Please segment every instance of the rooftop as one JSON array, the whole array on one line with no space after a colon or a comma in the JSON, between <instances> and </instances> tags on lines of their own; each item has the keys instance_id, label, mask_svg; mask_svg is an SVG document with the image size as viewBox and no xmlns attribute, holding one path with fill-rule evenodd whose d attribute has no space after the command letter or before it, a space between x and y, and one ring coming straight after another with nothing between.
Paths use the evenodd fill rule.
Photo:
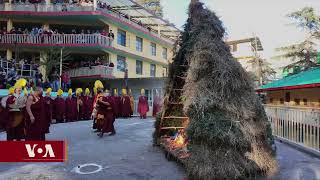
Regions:
<instances>
[{"instance_id":1,"label":"rooftop","mask_svg":"<svg viewBox=\"0 0 320 180\"><path fill-rule=\"evenodd\" d=\"M285 77L284 78L259 87L257 90L258 92L267 91L286 90L292 89L311 88L316 87L320 87L320 69L318 66L317 68L313 68L309 70L296 74Z\"/></svg>"}]
</instances>

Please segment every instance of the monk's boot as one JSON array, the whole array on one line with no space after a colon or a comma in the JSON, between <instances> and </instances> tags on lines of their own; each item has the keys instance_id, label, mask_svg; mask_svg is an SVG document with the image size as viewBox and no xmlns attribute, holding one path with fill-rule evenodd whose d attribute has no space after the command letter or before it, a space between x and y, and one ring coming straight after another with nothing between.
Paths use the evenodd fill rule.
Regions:
<instances>
[{"instance_id":1,"label":"monk's boot","mask_svg":"<svg viewBox=\"0 0 320 180\"><path fill-rule=\"evenodd\" d=\"M102 138L104 133L102 132L101 132L97 134L100 138Z\"/></svg>"},{"instance_id":2,"label":"monk's boot","mask_svg":"<svg viewBox=\"0 0 320 180\"><path fill-rule=\"evenodd\" d=\"M109 136L113 136L117 134L116 133L115 131L110 134L109 135Z\"/></svg>"}]
</instances>

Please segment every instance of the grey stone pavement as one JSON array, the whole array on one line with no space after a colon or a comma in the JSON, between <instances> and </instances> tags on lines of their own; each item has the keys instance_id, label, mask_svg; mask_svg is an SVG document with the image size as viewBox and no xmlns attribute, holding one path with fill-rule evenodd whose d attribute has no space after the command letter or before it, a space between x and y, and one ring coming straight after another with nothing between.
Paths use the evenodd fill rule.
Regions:
<instances>
[{"instance_id":1,"label":"grey stone pavement","mask_svg":"<svg viewBox=\"0 0 320 180\"><path fill-rule=\"evenodd\" d=\"M185 172L180 166L173 162L167 161L160 149L152 146L153 119L141 120L137 118L117 120L115 124L117 131L117 136L105 136L100 140L91 129L92 121L85 121L52 125L51 132L47 137L48 140L60 140L64 139L68 141L68 162L64 163L0 163L0 180L63 180L137 180L181 180L185 178ZM286 145L281 143L277 143L279 167L280 173L270 179L301 180L307 180L320 179L320 160L303 153ZM0 140L5 140L5 133L0 133ZM93 166L81 167L87 164L93 164Z\"/></svg>"}]
</instances>

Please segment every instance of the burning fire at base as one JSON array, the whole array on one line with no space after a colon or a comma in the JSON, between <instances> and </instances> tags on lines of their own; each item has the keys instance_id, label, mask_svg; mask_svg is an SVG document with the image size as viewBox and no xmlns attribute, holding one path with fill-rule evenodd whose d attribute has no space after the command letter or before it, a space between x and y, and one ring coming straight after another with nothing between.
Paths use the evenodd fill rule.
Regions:
<instances>
[{"instance_id":1,"label":"burning fire at base","mask_svg":"<svg viewBox=\"0 0 320 180\"><path fill-rule=\"evenodd\" d=\"M166 151L167 151L178 158L182 158L180 159L186 158L190 156L190 154L187 148L188 143L186 135L184 131L185 130L181 130L177 132L175 136L171 137L163 138L162 142L162 146L164 146Z\"/></svg>"}]
</instances>

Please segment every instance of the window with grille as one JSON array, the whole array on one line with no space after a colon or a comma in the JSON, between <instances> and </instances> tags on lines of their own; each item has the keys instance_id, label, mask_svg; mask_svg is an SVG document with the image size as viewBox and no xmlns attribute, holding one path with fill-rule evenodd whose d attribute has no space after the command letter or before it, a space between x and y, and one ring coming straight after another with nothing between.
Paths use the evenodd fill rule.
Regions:
<instances>
[{"instance_id":1,"label":"window with grille","mask_svg":"<svg viewBox=\"0 0 320 180\"><path fill-rule=\"evenodd\" d=\"M125 72L126 66L126 58L122 56L119 56L118 54L117 59L117 70L123 72Z\"/></svg>"},{"instance_id":2,"label":"window with grille","mask_svg":"<svg viewBox=\"0 0 320 180\"><path fill-rule=\"evenodd\" d=\"M155 43L151 43L150 46L151 50L151 54L152 56L156 56L156 44Z\"/></svg>"},{"instance_id":3,"label":"window with grille","mask_svg":"<svg viewBox=\"0 0 320 180\"><path fill-rule=\"evenodd\" d=\"M142 75L143 69L143 62L139 60L136 60L136 74Z\"/></svg>"},{"instance_id":4,"label":"window with grille","mask_svg":"<svg viewBox=\"0 0 320 180\"><path fill-rule=\"evenodd\" d=\"M150 67L150 75L151 77L155 77L156 75L156 65L155 64L151 64Z\"/></svg>"},{"instance_id":5,"label":"window with grille","mask_svg":"<svg viewBox=\"0 0 320 180\"><path fill-rule=\"evenodd\" d=\"M126 46L126 32L122 30L118 29L117 40L117 41L119 45Z\"/></svg>"},{"instance_id":6,"label":"window with grille","mask_svg":"<svg viewBox=\"0 0 320 180\"><path fill-rule=\"evenodd\" d=\"M142 52L143 50L143 39L139 37L136 37L136 51Z\"/></svg>"}]
</instances>

